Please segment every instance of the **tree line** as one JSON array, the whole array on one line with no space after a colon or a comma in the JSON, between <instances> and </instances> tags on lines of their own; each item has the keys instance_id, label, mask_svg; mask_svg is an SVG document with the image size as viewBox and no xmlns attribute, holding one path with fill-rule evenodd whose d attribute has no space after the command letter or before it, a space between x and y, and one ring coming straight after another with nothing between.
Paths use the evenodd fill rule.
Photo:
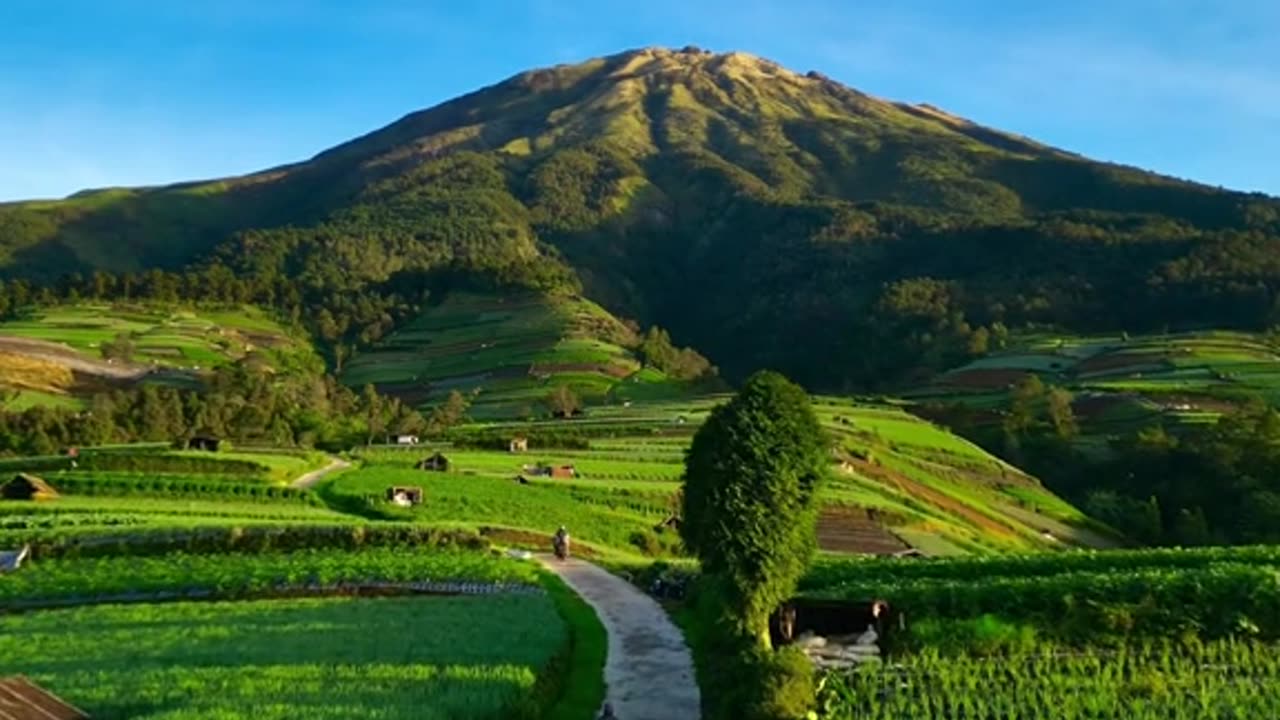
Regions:
<instances>
[{"instance_id":1,"label":"tree line","mask_svg":"<svg viewBox=\"0 0 1280 720\"><path fill-rule=\"evenodd\" d=\"M371 385L357 392L339 383L333 376L317 372L271 373L245 360L213 372L200 388L182 388L147 382L136 387L95 394L83 411L38 405L19 412L0 412L0 452L24 455L50 455L74 446L153 441L179 442L196 435L209 435L238 442L289 447L314 447L335 451L361 444L382 442L391 434L439 434L464 421L469 401L456 391L425 413L401 403L397 398L380 395Z\"/></svg>"}]
</instances>

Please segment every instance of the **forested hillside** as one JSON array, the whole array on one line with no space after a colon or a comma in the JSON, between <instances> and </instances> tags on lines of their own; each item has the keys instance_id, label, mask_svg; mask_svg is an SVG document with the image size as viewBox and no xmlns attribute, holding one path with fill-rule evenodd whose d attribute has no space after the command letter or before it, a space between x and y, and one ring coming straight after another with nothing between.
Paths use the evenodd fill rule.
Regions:
<instances>
[{"instance_id":1,"label":"forested hillside","mask_svg":"<svg viewBox=\"0 0 1280 720\"><path fill-rule=\"evenodd\" d=\"M677 344L694 346L733 379L762 365L780 369L817 390L880 386L980 355L991 339L1033 322L1078 330L1145 330L1200 325L1262 329L1277 319L1279 203L1267 197L1234 193L1097 162L959 119L935 108L874 99L813 72L801 75L745 54L714 55L689 47L683 51L645 50L531 72L419 113L299 164L238 178L163 188L91 191L64 201L0 205L0 249L5 275L56 289L108 271L116 284L166 284L147 269L192 270L209 279L208 290L312 315L322 305L341 321L316 330L330 345L363 346L391 332L425 290L521 288L546 292L581 292L617 315L668 328Z\"/></svg>"}]
</instances>

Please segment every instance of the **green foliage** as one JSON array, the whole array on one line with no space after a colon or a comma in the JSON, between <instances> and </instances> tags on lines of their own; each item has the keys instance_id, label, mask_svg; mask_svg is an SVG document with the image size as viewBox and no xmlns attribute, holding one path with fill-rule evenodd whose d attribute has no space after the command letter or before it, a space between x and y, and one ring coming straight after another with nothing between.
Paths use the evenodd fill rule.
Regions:
<instances>
[{"instance_id":1,"label":"green foliage","mask_svg":"<svg viewBox=\"0 0 1280 720\"><path fill-rule=\"evenodd\" d=\"M728 611L740 621L739 633L760 639L768 648L767 617L792 591L814 551L815 497L827 458L825 438L803 390L773 372L755 374L729 403L715 409L696 435L687 455L681 533L685 543L700 559L706 573L724 578Z\"/></svg>"},{"instance_id":2,"label":"green foliage","mask_svg":"<svg viewBox=\"0 0 1280 720\"><path fill-rule=\"evenodd\" d=\"M138 441L172 442L201 434L259 444L343 449L370 439L414 412L393 398L387 399L375 393L357 397L330 377L301 371L281 376L247 361L211 372L199 389L180 389L150 384L93 397L91 414L36 405L21 412L0 412L0 451L30 455L50 455L64 447ZM105 468L128 469L153 469L154 458L93 460ZM189 459L189 466L220 461ZM231 472L234 462L221 466Z\"/></svg>"},{"instance_id":3,"label":"green foliage","mask_svg":"<svg viewBox=\"0 0 1280 720\"><path fill-rule=\"evenodd\" d=\"M908 641L913 648L926 649L943 654L1009 655L1033 653L1039 645L1036 629L1029 625L1020 625L1003 620L991 614L985 614L976 618L959 620L945 620L929 617L925 617L913 623L910 628Z\"/></svg>"},{"instance_id":4,"label":"green foliage","mask_svg":"<svg viewBox=\"0 0 1280 720\"><path fill-rule=\"evenodd\" d=\"M558 385L547 396L547 405L553 415L560 417L569 417L575 414L581 407L581 402L576 393L567 385Z\"/></svg>"},{"instance_id":5,"label":"green foliage","mask_svg":"<svg viewBox=\"0 0 1280 720\"><path fill-rule=\"evenodd\" d=\"M118 334L113 341L102 343L100 347L102 358L110 360L115 360L123 362L132 362L136 350L136 346L131 337L125 334Z\"/></svg>"},{"instance_id":6,"label":"green foliage","mask_svg":"<svg viewBox=\"0 0 1280 720\"><path fill-rule=\"evenodd\" d=\"M641 356L644 361L672 377L685 380L695 380L716 372L708 360L690 348L677 349L672 343L669 334L664 330L655 326L648 331L638 349Z\"/></svg>"},{"instance_id":7,"label":"green foliage","mask_svg":"<svg viewBox=\"0 0 1280 720\"><path fill-rule=\"evenodd\" d=\"M693 586L693 607L681 620L693 650L701 693L703 716L711 720L735 720L742 717L757 720L793 720L804 717L813 706L815 698L814 671L808 660L795 648L772 649L761 645L758 639L743 632L741 620L733 608L732 595L736 593L722 577L702 575Z\"/></svg>"},{"instance_id":8,"label":"green foliage","mask_svg":"<svg viewBox=\"0 0 1280 720\"><path fill-rule=\"evenodd\" d=\"M1219 424L1177 440L1158 428L1115 442L1111 453L1098 459L1082 455L1032 457L1032 467L1056 489L1086 505L1097 517L1140 540L1162 544L1191 545L1272 542L1280 538L1280 484L1280 413L1260 402L1253 402L1222 418Z\"/></svg>"},{"instance_id":9,"label":"green foliage","mask_svg":"<svg viewBox=\"0 0 1280 720\"><path fill-rule=\"evenodd\" d=\"M703 671L705 705L710 718L769 720L800 717L811 708L814 697L812 673L803 657L792 651L775 652L769 642L768 615L790 596L813 555L817 487L827 461L825 436L803 390L776 373L762 372L752 376L732 400L714 409L695 436L686 457L686 476L682 497L681 538L700 560L703 573L698 602L707 646L701 649L725 660Z\"/></svg>"}]
</instances>

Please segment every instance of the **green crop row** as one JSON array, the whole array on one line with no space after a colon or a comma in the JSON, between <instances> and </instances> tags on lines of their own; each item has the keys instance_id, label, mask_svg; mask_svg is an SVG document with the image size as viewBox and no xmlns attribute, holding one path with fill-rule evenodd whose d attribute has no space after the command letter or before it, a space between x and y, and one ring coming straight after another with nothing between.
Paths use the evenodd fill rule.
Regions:
<instances>
[{"instance_id":1,"label":"green crop row","mask_svg":"<svg viewBox=\"0 0 1280 720\"><path fill-rule=\"evenodd\" d=\"M1270 566L1222 563L1190 568L1064 573L1040 577L1000 576L963 581L949 578L868 579L809 594L819 598L863 600L882 598L904 613L909 624L913 619L962 619L991 615L1004 620L1028 623L1046 634L1071 642L1135 636L1166 637L1183 633L1212 638L1244 633L1280 639L1280 573Z\"/></svg>"},{"instance_id":2,"label":"green crop row","mask_svg":"<svg viewBox=\"0 0 1280 720\"><path fill-rule=\"evenodd\" d=\"M1280 717L1280 694L1274 691L1280 681L1280 657L1273 646L1250 642L1224 641L1201 645L1139 644L1118 652L1050 653L991 658L949 657L928 654L896 659L891 668L877 665L827 676L820 699L823 720L945 720L1003 720L1015 718L1054 718L1058 720L1092 720L1098 718L1122 718L1136 720L1226 720Z\"/></svg>"},{"instance_id":3,"label":"green crop row","mask_svg":"<svg viewBox=\"0 0 1280 720\"><path fill-rule=\"evenodd\" d=\"M0 461L0 470L39 472L76 469L82 470L152 472L194 474L212 474L254 476L264 476L271 470L263 464L243 459L221 459L216 456L210 456L164 453L144 450L139 452L87 452L76 457L64 456L42 456L7 458Z\"/></svg>"},{"instance_id":4,"label":"green crop row","mask_svg":"<svg viewBox=\"0 0 1280 720\"><path fill-rule=\"evenodd\" d=\"M99 527L90 532L73 532L56 535L42 535L28 540L37 559L65 557L155 556L176 552L191 554L212 554L281 552L309 549L338 549L354 551L368 548L387 547L430 549L441 548L487 549L488 542L474 533L398 523L381 523L373 525L339 524L262 524L215 525L200 527L131 527L106 531Z\"/></svg>"},{"instance_id":5,"label":"green crop row","mask_svg":"<svg viewBox=\"0 0 1280 720\"><path fill-rule=\"evenodd\" d=\"M1280 546L1255 546L1089 551L902 560L894 558L866 559L819 559L801 581L801 589L807 591L836 591L845 584L862 585L879 582L898 582L910 579L928 579L972 581L1000 577L1037 577L1073 572L1122 572L1153 569L1192 569L1223 562L1272 566L1280 566Z\"/></svg>"},{"instance_id":6,"label":"green crop row","mask_svg":"<svg viewBox=\"0 0 1280 720\"><path fill-rule=\"evenodd\" d=\"M120 496L139 495L182 498L225 498L235 500L270 502L280 501L315 505L319 502L306 490L255 483L236 482L207 477L127 475L94 476L77 472L70 474L61 474L48 480L60 492L72 495L105 496Z\"/></svg>"},{"instance_id":7,"label":"green crop row","mask_svg":"<svg viewBox=\"0 0 1280 720\"><path fill-rule=\"evenodd\" d=\"M20 605L27 602L78 599L91 603L96 597L152 593L162 591L206 591L221 597L242 597L268 593L282 587L331 586L343 583L469 582L537 584L536 566L485 552L414 546L368 548L355 553L346 549L312 549L283 553L241 554L205 554L171 553L153 556L40 559L7 576L0 586L0 607Z\"/></svg>"}]
</instances>

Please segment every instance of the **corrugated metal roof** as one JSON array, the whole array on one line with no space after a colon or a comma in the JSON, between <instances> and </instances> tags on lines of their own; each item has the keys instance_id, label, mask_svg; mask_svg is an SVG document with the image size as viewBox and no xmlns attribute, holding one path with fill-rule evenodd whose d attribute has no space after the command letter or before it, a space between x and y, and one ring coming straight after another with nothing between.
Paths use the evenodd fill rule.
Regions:
<instances>
[{"instance_id":1,"label":"corrugated metal roof","mask_svg":"<svg viewBox=\"0 0 1280 720\"><path fill-rule=\"evenodd\" d=\"M0 679L0 720L88 720L88 715L32 683L23 676Z\"/></svg>"}]
</instances>

